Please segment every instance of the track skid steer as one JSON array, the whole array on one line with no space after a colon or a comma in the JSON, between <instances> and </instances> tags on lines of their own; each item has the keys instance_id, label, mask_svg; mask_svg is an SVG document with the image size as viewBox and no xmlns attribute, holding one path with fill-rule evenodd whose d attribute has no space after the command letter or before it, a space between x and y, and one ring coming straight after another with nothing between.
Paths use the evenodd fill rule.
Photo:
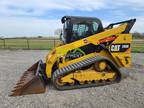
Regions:
<instances>
[{"instance_id":1,"label":"track skid steer","mask_svg":"<svg viewBox=\"0 0 144 108\"><path fill-rule=\"evenodd\" d=\"M66 16L61 19L63 26L63 30L61 36L61 40L62 44L52 49L47 55L44 64L41 60L36 63L26 71L24 73L20 79L16 86L12 92L11 96L17 96L29 94L36 94L45 92L45 86L48 81L51 81L54 87L59 90L67 90L88 87L104 86L105 85L117 83L121 81L122 79L127 77L130 74L126 72L121 72L121 68L126 67L130 67L131 63L131 46L132 36L130 33L130 31L137 19L132 19L125 21L110 24L105 29L102 24L102 23L98 18L90 17Z\"/></svg>"}]
</instances>

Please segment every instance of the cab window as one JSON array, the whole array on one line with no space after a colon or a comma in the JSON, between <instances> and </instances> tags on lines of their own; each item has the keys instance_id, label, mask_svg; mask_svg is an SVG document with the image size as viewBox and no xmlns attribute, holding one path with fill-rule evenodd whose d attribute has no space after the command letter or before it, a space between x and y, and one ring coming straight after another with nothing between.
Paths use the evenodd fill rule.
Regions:
<instances>
[{"instance_id":1,"label":"cab window","mask_svg":"<svg viewBox=\"0 0 144 108\"><path fill-rule=\"evenodd\" d=\"M85 24L73 24L73 30L72 28L73 34L73 36L78 37L84 37L85 35L88 30L88 26Z\"/></svg>"},{"instance_id":2,"label":"cab window","mask_svg":"<svg viewBox=\"0 0 144 108\"><path fill-rule=\"evenodd\" d=\"M94 33L97 33L98 29L98 25L97 22L93 22L93 25L92 23Z\"/></svg>"}]
</instances>

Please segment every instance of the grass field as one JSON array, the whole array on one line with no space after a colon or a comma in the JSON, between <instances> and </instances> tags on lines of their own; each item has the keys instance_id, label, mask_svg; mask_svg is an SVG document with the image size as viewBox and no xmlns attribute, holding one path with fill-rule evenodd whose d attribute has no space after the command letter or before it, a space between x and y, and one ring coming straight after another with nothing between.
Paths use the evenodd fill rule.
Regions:
<instances>
[{"instance_id":1,"label":"grass field","mask_svg":"<svg viewBox=\"0 0 144 108\"><path fill-rule=\"evenodd\" d=\"M35 38L31 38L33 39L9 39L1 40L0 38L0 49L36 49L43 50L50 49L56 46L60 43L60 40L56 39L50 39L44 38L46 39L40 38L41 39ZM144 52L144 40L136 39L134 39L132 43L132 51L135 52Z\"/></svg>"},{"instance_id":2,"label":"grass field","mask_svg":"<svg viewBox=\"0 0 144 108\"><path fill-rule=\"evenodd\" d=\"M4 40L0 40L0 48L3 49L38 49L42 50L46 49L50 49L54 47L60 43L61 42L57 39L5 39L5 43Z\"/></svg>"},{"instance_id":3,"label":"grass field","mask_svg":"<svg viewBox=\"0 0 144 108\"><path fill-rule=\"evenodd\" d=\"M144 39L139 40L141 39L135 39L134 41L133 39L132 46L132 51L135 52L144 52Z\"/></svg>"}]
</instances>

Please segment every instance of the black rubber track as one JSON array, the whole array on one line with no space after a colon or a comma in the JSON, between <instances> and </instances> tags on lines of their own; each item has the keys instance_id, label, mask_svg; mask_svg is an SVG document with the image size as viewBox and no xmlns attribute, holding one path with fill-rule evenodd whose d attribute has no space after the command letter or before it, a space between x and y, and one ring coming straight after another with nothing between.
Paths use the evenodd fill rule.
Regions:
<instances>
[{"instance_id":1,"label":"black rubber track","mask_svg":"<svg viewBox=\"0 0 144 108\"><path fill-rule=\"evenodd\" d=\"M56 89L61 90L65 90L76 89L88 87L101 86L111 84L120 82L121 78L121 74L119 69L115 64L114 62L113 62L109 59L105 57L99 56L93 56L95 57L88 58L84 60L78 62L64 67L56 70L53 74L52 77L53 84ZM109 65L111 68L112 69L116 72L118 77L113 81L105 82L101 82L88 84L84 84L80 85L81 84L69 85L59 86L56 82L56 80L60 78L65 76L66 75L76 71L77 70L87 66L96 63L94 62L102 61L100 60L105 60Z\"/></svg>"}]
</instances>

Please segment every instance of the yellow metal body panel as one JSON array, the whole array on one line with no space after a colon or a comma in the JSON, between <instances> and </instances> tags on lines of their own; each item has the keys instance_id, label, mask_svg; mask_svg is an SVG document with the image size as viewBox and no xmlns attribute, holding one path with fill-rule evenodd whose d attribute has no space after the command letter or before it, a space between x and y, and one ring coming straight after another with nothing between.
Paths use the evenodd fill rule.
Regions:
<instances>
[{"instance_id":1,"label":"yellow metal body panel","mask_svg":"<svg viewBox=\"0 0 144 108\"><path fill-rule=\"evenodd\" d=\"M59 58L62 58L62 63L60 63L58 68L60 68L68 65L85 59L93 56L98 55L105 56L111 59L112 60L121 67L124 66L129 66L131 61L128 58L129 64L127 64L123 63L124 59L123 61L123 57L127 56L130 57L130 50L129 50L125 53L112 53L110 54L105 51L101 51L100 53L92 53L70 61L64 61L65 55L66 55L68 51L84 46L90 43L96 45L100 44L100 41L98 40L103 39L115 35L117 37L113 43L130 43L131 41L131 35L129 34L120 34L125 31L127 24L123 24L117 27L112 29L106 30L102 32L88 37L71 43L69 44L63 45L55 48L47 55L46 60L46 74L48 78L51 78L52 72L52 68L54 64L55 63L59 61ZM121 59L122 56L122 60L121 61L117 59L117 56ZM121 62L122 62L122 63L118 63Z\"/></svg>"},{"instance_id":2,"label":"yellow metal body panel","mask_svg":"<svg viewBox=\"0 0 144 108\"><path fill-rule=\"evenodd\" d=\"M87 69L89 70L84 70L83 72L83 70L75 72L76 73L72 73L66 76L61 78L61 83L71 83L69 84L74 83L74 80L71 79L74 79L80 82L89 81L87 82L95 81L104 80L113 79L115 75L115 73L113 72L96 72L96 71L92 69Z\"/></svg>"},{"instance_id":3,"label":"yellow metal body panel","mask_svg":"<svg viewBox=\"0 0 144 108\"><path fill-rule=\"evenodd\" d=\"M123 52L112 52L111 54L115 60L116 62L119 66L120 67L130 67L131 63L131 46L127 51ZM117 39L113 41L113 44L127 44L127 43L131 44L132 40L132 35L130 34L120 34L117 38Z\"/></svg>"}]
</instances>

